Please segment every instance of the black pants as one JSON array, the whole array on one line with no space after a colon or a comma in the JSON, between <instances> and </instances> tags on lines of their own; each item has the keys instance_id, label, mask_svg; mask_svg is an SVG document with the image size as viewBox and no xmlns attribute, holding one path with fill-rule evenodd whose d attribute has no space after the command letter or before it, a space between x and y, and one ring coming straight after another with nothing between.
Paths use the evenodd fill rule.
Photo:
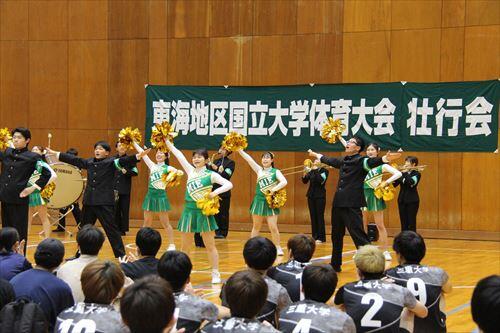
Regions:
<instances>
[{"instance_id":1,"label":"black pants","mask_svg":"<svg viewBox=\"0 0 500 333\"><path fill-rule=\"evenodd\" d=\"M20 240L25 240L24 253L26 253L26 248L28 241L28 223L29 205L27 200L26 204L19 204L1 203L1 209L2 227L11 227L16 228L19 234Z\"/></svg>"},{"instance_id":2,"label":"black pants","mask_svg":"<svg viewBox=\"0 0 500 333\"><path fill-rule=\"evenodd\" d=\"M417 214L419 207L419 202L415 202L413 203L398 203L399 211L401 226L401 231L410 230L416 232L416 220Z\"/></svg>"},{"instance_id":3,"label":"black pants","mask_svg":"<svg viewBox=\"0 0 500 333\"><path fill-rule=\"evenodd\" d=\"M119 194L116 202L115 211L115 223L118 227L121 232L124 233L129 231L129 221L130 199L130 194Z\"/></svg>"},{"instance_id":4,"label":"black pants","mask_svg":"<svg viewBox=\"0 0 500 333\"><path fill-rule=\"evenodd\" d=\"M205 247L203 240L200 233L195 233L194 236L195 246L200 247Z\"/></svg>"},{"instance_id":5,"label":"black pants","mask_svg":"<svg viewBox=\"0 0 500 333\"><path fill-rule=\"evenodd\" d=\"M335 268L340 268L342 261L343 238L345 234L345 229L347 228L354 243L357 248L370 243L368 237L363 228L362 213L360 208L342 207L332 207L332 214L331 218L332 226L332 237L331 235L333 246L332 250L331 265Z\"/></svg>"},{"instance_id":6,"label":"black pants","mask_svg":"<svg viewBox=\"0 0 500 333\"><path fill-rule=\"evenodd\" d=\"M323 242L326 242L325 228L324 211L325 213L326 198L308 198L308 206L310 215L312 230L312 236L315 240L319 240Z\"/></svg>"},{"instance_id":7,"label":"black pants","mask_svg":"<svg viewBox=\"0 0 500 333\"><path fill-rule=\"evenodd\" d=\"M71 212L78 226L81 222L81 212L78 201L73 204L73 209ZM62 227L66 228L66 221L64 216L59 222L57 228L58 230L62 230L61 226ZM66 213L69 209L72 206L69 206L58 210L62 214L66 214Z\"/></svg>"},{"instance_id":8,"label":"black pants","mask_svg":"<svg viewBox=\"0 0 500 333\"><path fill-rule=\"evenodd\" d=\"M118 226L114 222L114 206L110 205L104 205L94 206L84 205L82 212L83 217L82 220L82 226L88 224L94 225L97 219L101 224L104 229L113 250L114 255L116 258L121 257L125 255L125 251L124 246Z\"/></svg>"},{"instance_id":9,"label":"black pants","mask_svg":"<svg viewBox=\"0 0 500 333\"><path fill-rule=\"evenodd\" d=\"M218 227L218 230L216 230L216 234L219 235L223 235L221 236L227 237L229 228L229 219L230 201L231 197L226 197L221 199L219 213L215 215L215 219L217 223Z\"/></svg>"}]
</instances>

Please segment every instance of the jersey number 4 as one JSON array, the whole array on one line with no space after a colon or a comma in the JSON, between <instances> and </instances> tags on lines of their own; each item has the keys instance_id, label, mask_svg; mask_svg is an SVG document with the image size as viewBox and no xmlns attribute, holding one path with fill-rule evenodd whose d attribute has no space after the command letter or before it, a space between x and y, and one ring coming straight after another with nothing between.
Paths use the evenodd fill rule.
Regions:
<instances>
[{"instance_id":1,"label":"jersey number 4","mask_svg":"<svg viewBox=\"0 0 500 333\"><path fill-rule=\"evenodd\" d=\"M292 332L293 333L309 333L311 325L312 320L310 319L301 319L297 324Z\"/></svg>"}]
</instances>

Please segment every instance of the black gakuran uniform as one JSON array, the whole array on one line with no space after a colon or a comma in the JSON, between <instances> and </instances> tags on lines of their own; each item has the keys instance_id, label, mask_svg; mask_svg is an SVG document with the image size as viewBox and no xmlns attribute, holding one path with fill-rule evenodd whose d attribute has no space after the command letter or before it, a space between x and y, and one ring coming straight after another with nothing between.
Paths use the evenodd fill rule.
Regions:
<instances>
[{"instance_id":1,"label":"black gakuran uniform","mask_svg":"<svg viewBox=\"0 0 500 333\"><path fill-rule=\"evenodd\" d=\"M411 171L402 173L402 177L393 182L395 186L400 185L400 191L398 197L398 205L402 231L409 230L416 232L416 219L419 207L419 196L417 188L421 175L416 169Z\"/></svg>"},{"instance_id":2,"label":"black gakuran uniform","mask_svg":"<svg viewBox=\"0 0 500 333\"><path fill-rule=\"evenodd\" d=\"M326 191L325 186L329 173L329 171L324 168L319 168L317 169L313 169L302 177L302 182L305 184L309 182L309 187L306 195L308 199L308 206L310 215L312 230L312 237L316 240L324 242L326 241L324 215L326 203Z\"/></svg>"},{"instance_id":3,"label":"black gakuran uniform","mask_svg":"<svg viewBox=\"0 0 500 333\"><path fill-rule=\"evenodd\" d=\"M115 214L115 222L120 230L121 233L123 234L129 231L129 220L130 202L130 198L132 183L132 177L137 176L139 172L135 166L120 166L118 158L128 156L126 155L120 156L116 154L115 164L116 168L114 184L115 186L114 188L118 195L118 200L116 201Z\"/></svg>"},{"instance_id":4,"label":"black gakuran uniform","mask_svg":"<svg viewBox=\"0 0 500 333\"><path fill-rule=\"evenodd\" d=\"M60 153L59 158L60 161L73 165L81 169L87 169L87 185L84 193L82 215L82 225L89 224L95 224L96 220L100 221L112 247L115 257L121 257L125 255L124 247L118 226L114 222L115 195L114 190L114 177L116 169L114 162L116 158L112 157L101 159L94 158L84 159L70 154ZM120 166L134 167L138 161L135 156L128 156L118 159Z\"/></svg>"},{"instance_id":5,"label":"black gakuran uniform","mask_svg":"<svg viewBox=\"0 0 500 333\"><path fill-rule=\"evenodd\" d=\"M20 194L27 186L29 180L36 168L37 162L43 158L40 155L29 151L27 147L20 149L8 148L0 153L0 161L2 164L2 171L0 175L0 195L1 207L2 227L13 227L17 229L21 240L27 240L28 227L29 197L21 198ZM40 177L35 184L42 189L47 183L52 175L46 168L42 168Z\"/></svg>"}]
</instances>

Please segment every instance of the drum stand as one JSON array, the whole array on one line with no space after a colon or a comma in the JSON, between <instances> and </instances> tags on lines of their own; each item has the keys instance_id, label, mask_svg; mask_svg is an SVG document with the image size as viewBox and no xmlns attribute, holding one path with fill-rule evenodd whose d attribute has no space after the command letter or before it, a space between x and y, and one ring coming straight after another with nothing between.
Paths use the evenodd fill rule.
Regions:
<instances>
[{"instance_id":1,"label":"drum stand","mask_svg":"<svg viewBox=\"0 0 500 333\"><path fill-rule=\"evenodd\" d=\"M72 204L65 213L61 213L58 209L48 209L48 216L51 226L51 228L55 226L62 229L71 237L73 236L73 233L66 228L66 227L61 225L59 222L60 221L73 211L74 207L74 204ZM42 235L44 231L40 231L38 235ZM34 217L39 213L37 212L32 216Z\"/></svg>"}]
</instances>

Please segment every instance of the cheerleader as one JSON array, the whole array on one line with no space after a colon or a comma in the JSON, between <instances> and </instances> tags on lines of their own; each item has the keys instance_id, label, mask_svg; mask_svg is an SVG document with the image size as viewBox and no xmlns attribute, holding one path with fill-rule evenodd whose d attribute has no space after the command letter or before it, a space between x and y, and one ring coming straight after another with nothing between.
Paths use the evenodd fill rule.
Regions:
<instances>
[{"instance_id":1,"label":"cheerleader","mask_svg":"<svg viewBox=\"0 0 500 333\"><path fill-rule=\"evenodd\" d=\"M37 213L42 223L43 232L44 238L49 238L51 234L51 224L48 218L47 208L46 201L42 198L40 190L37 189L29 195L29 203L28 226L30 226L34 215ZM51 172L51 176L47 184L49 184L55 180L57 176L53 169L45 162L45 161L41 160L37 162L35 171L33 173L28 182L28 186L32 186L36 182L40 176L43 168L45 168ZM32 148L32 152L42 155L44 154L44 149L40 146L35 146Z\"/></svg>"},{"instance_id":2,"label":"cheerleader","mask_svg":"<svg viewBox=\"0 0 500 333\"><path fill-rule=\"evenodd\" d=\"M381 247L384 252L385 259L388 261L392 260L390 253L387 250L387 232L384 223L383 211L386 207L384 200L376 197L374 192L377 187L384 187L402 176L402 173L388 164L383 164L371 169L368 166L366 159L363 166L368 173L365 178L364 183L364 192L366 203L366 209L363 210L363 219L365 231L367 230L368 218L368 212L372 212L378 230ZM370 143L366 149L366 155L370 158L378 157L381 148L375 143ZM392 175L385 181L382 180L384 172Z\"/></svg>"},{"instance_id":3,"label":"cheerleader","mask_svg":"<svg viewBox=\"0 0 500 333\"><path fill-rule=\"evenodd\" d=\"M143 159L149 169L150 173L148 187L148 191L143 201L142 208L144 212L144 222L143 227L151 227L155 215L157 214L161 223L167 234L167 237L169 244L167 251L175 250L173 229L170 223L168 212L172 209L165 189L166 185L162 178L163 175L172 172L176 172L178 170L168 165L168 158L167 154L157 149L156 156L156 163L154 163L146 154ZM134 148L140 153L144 151L138 144L134 142ZM114 164L118 163L117 159Z\"/></svg>"},{"instance_id":4,"label":"cheerleader","mask_svg":"<svg viewBox=\"0 0 500 333\"><path fill-rule=\"evenodd\" d=\"M188 161L182 152L175 147L173 143L167 140L166 144L168 148L178 160L187 175L187 182L184 208L178 223L177 228L182 234L181 239L181 250L189 255L193 240L193 233L200 233L207 250L208 258L212 268L212 283L215 284L221 283L220 273L218 269L219 259L218 252L215 246L215 235L214 231L218 229L217 224L213 215L207 216L203 214L201 209L197 207L197 201L204 198L208 194L208 198L213 198L220 194L231 190L233 186L231 182L225 179L217 173L206 168L208 160L208 151L205 149L198 149L193 152L192 157L192 166ZM222 186L213 191L211 185L215 183Z\"/></svg>"},{"instance_id":5,"label":"cheerleader","mask_svg":"<svg viewBox=\"0 0 500 333\"><path fill-rule=\"evenodd\" d=\"M260 231L264 217L267 221L272 237L272 239L277 248L277 256L283 256L283 251L280 245L280 236L277 224L280 210L276 208L270 208L266 200L265 194L269 191L273 193L278 191L287 185L287 180L280 171L274 167L274 155L270 152L266 152L262 155L261 160L262 166L258 165L251 156L242 150L238 150L239 154L245 159L252 169L257 175L256 192L250 207L250 212L252 216L253 223L251 237L259 236Z\"/></svg>"}]
</instances>

